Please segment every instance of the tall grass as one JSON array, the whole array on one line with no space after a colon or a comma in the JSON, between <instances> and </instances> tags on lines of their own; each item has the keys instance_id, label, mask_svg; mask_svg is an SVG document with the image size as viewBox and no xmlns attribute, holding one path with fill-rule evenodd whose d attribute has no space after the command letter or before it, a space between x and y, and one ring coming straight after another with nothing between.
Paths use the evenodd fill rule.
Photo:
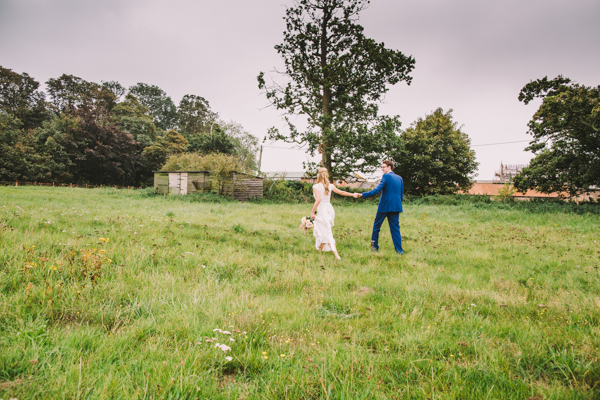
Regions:
<instances>
[{"instance_id":1,"label":"tall grass","mask_svg":"<svg viewBox=\"0 0 600 400\"><path fill-rule=\"evenodd\" d=\"M396 257L387 227L381 232L380 253L369 253L370 231L376 207L374 203L337 203L335 235L343 261L315 251L312 235L298 231L299 219L311 212L308 204L240 203L213 196L154 196L148 191L28 187L0 187L0 398L261 399L283 398L346 399L600 399L600 298L600 218L597 213L572 211L562 206L506 205L484 201L409 200L401 217L405 256Z\"/></svg>"}]
</instances>

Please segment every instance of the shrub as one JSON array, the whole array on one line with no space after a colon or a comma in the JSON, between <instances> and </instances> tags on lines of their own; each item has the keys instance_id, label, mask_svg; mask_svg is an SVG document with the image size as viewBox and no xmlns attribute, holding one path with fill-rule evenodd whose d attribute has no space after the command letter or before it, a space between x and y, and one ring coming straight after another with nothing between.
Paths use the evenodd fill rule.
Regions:
<instances>
[{"instance_id":1,"label":"shrub","mask_svg":"<svg viewBox=\"0 0 600 400\"><path fill-rule=\"evenodd\" d=\"M314 184L300 181L287 181L280 178L275 180L265 180L263 185L264 195L264 199L269 201L289 203L312 203L314 200L312 188ZM367 201L378 201L378 196L364 200L355 199L351 197L347 197L334 195L332 202L335 203L348 203L348 204ZM341 190L352 193L362 193L366 190L347 187L337 187Z\"/></svg>"},{"instance_id":2,"label":"shrub","mask_svg":"<svg viewBox=\"0 0 600 400\"><path fill-rule=\"evenodd\" d=\"M498 196L495 197L496 200L503 202L514 201L513 195L517 192L517 189L512 185L508 182L499 190Z\"/></svg>"}]
</instances>

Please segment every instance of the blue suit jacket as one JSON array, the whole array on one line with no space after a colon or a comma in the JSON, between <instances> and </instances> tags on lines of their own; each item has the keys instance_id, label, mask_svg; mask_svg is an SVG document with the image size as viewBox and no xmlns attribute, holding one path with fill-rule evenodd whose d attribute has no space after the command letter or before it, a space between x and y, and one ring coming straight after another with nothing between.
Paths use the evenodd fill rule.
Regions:
<instances>
[{"instance_id":1,"label":"blue suit jacket","mask_svg":"<svg viewBox=\"0 0 600 400\"><path fill-rule=\"evenodd\" d=\"M363 198L373 196L381 192L381 196L377 212L379 213L386 212L402 212L403 188L403 179L399 176L392 172L384 174L379 185L371 191L362 194Z\"/></svg>"}]
</instances>

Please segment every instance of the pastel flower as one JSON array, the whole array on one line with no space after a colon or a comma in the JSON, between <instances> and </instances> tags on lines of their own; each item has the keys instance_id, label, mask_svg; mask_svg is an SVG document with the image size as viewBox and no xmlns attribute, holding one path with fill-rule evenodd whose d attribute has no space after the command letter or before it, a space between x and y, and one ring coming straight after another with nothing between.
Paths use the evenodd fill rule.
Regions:
<instances>
[{"instance_id":1,"label":"pastel flower","mask_svg":"<svg viewBox=\"0 0 600 400\"><path fill-rule=\"evenodd\" d=\"M219 347L221 350L225 352L226 351L231 351L231 348L228 346L224 344L221 344Z\"/></svg>"},{"instance_id":2,"label":"pastel flower","mask_svg":"<svg viewBox=\"0 0 600 400\"><path fill-rule=\"evenodd\" d=\"M224 358L228 361L232 361L233 359L233 358L229 356Z\"/></svg>"}]
</instances>

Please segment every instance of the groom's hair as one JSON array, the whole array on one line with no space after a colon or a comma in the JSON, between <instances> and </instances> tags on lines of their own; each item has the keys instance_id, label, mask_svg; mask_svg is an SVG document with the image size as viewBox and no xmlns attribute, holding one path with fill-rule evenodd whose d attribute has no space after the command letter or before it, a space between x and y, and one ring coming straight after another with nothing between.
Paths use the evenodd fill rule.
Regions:
<instances>
[{"instance_id":1,"label":"groom's hair","mask_svg":"<svg viewBox=\"0 0 600 400\"><path fill-rule=\"evenodd\" d=\"M384 159L383 164L385 164L393 170L394 168L394 162L390 160L385 160Z\"/></svg>"}]
</instances>

